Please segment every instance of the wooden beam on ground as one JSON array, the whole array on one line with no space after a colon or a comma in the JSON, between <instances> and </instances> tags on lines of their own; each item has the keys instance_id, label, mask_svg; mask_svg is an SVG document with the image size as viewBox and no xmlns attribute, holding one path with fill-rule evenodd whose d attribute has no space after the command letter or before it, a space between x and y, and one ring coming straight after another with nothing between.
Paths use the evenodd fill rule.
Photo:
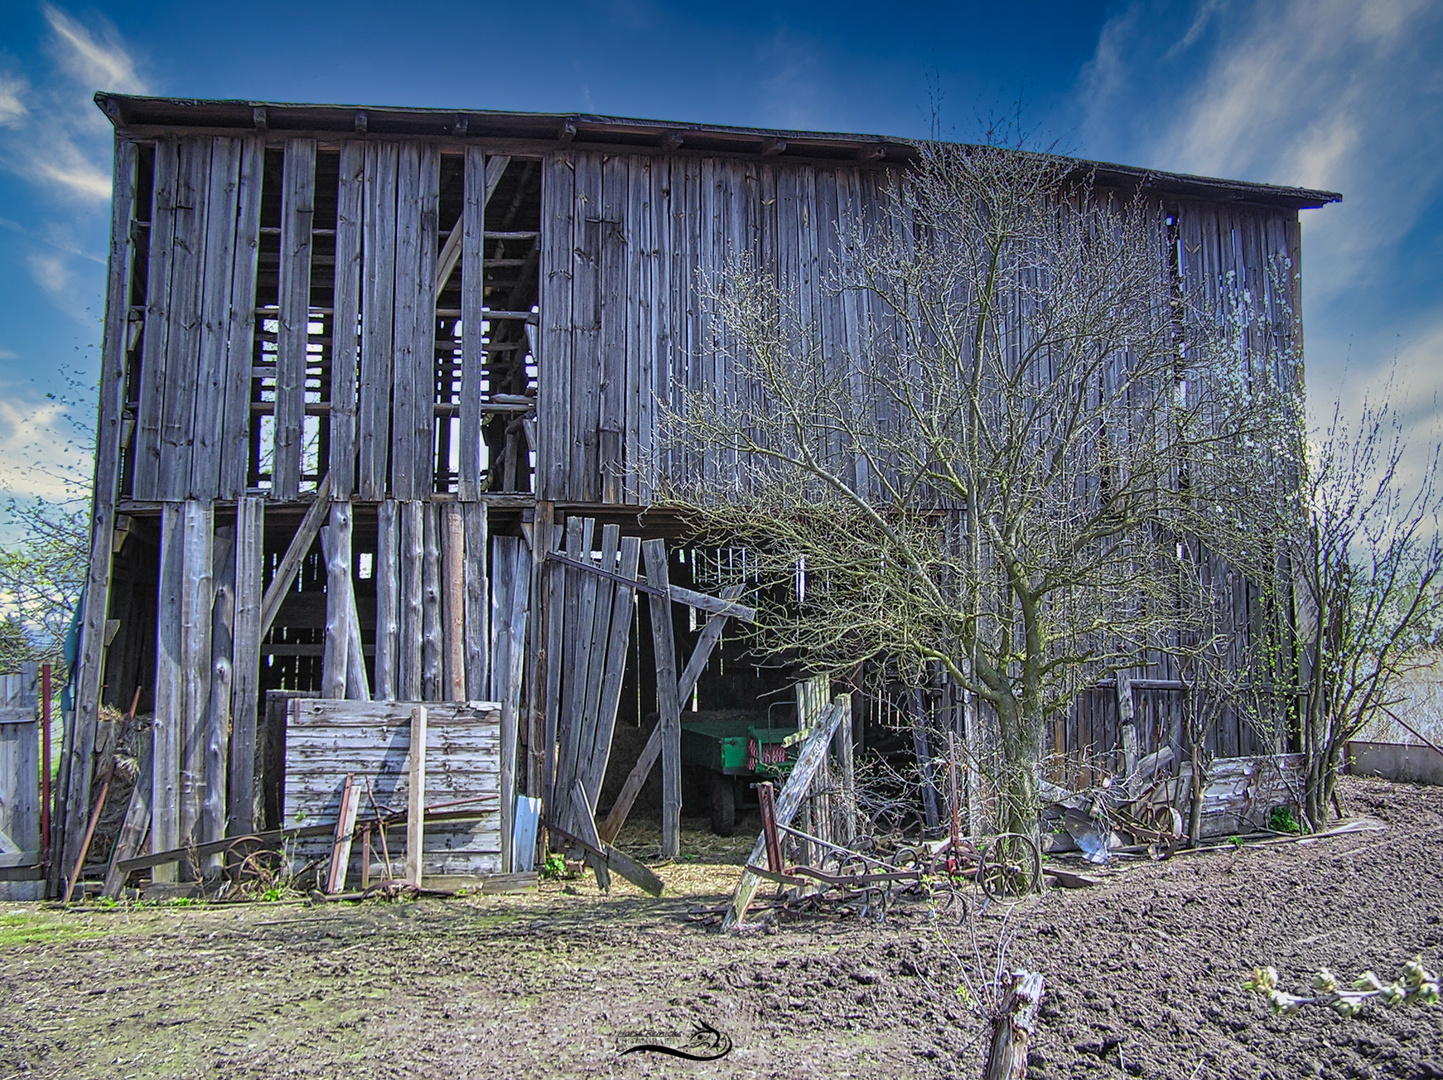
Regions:
<instances>
[{"instance_id":1,"label":"wooden beam on ground","mask_svg":"<svg viewBox=\"0 0 1443 1080\"><path fill-rule=\"evenodd\" d=\"M318 486L315 497L278 566L270 586L266 591L261 606L261 618L257 640L263 640L271 629L282 603L291 589L305 557L314 542L330 509L330 479L328 474Z\"/></svg>"},{"instance_id":2,"label":"wooden beam on ground","mask_svg":"<svg viewBox=\"0 0 1443 1080\"><path fill-rule=\"evenodd\" d=\"M664 882L648 868L613 847L603 843L599 846L572 833L548 819L545 826L562 839L580 846L589 853L603 857L606 861L608 868L653 896L660 896L664 889Z\"/></svg>"},{"instance_id":3,"label":"wooden beam on ground","mask_svg":"<svg viewBox=\"0 0 1443 1080\"><path fill-rule=\"evenodd\" d=\"M843 718L851 715L851 695L838 696L806 738L792 771L776 802L776 821L779 826L790 825L826 755L830 743ZM747 869L742 875L735 890L731 907L724 920L723 929L732 929L743 921L760 882L759 876ZM759 865L766 850L766 837L763 833L758 838L747 861L748 865Z\"/></svg>"},{"instance_id":4,"label":"wooden beam on ground","mask_svg":"<svg viewBox=\"0 0 1443 1080\"><path fill-rule=\"evenodd\" d=\"M598 887L604 892L610 892L610 873L608 867L608 860L597 832L592 806L586 795L583 781L578 776L573 782L570 792L572 807L572 820L575 824L575 831L580 835L587 846L586 857L596 876Z\"/></svg>"}]
</instances>

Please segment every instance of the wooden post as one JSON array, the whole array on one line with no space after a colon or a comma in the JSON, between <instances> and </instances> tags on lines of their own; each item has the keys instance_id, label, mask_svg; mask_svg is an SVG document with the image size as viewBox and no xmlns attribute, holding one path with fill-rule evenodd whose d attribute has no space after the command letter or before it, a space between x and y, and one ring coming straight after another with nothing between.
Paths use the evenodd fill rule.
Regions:
<instances>
[{"instance_id":1,"label":"wooden post","mask_svg":"<svg viewBox=\"0 0 1443 1080\"><path fill-rule=\"evenodd\" d=\"M466 656L467 629L466 622L465 538L462 505L453 503L442 506L442 579L444 663L443 668L444 696L447 701L467 701Z\"/></svg>"},{"instance_id":2,"label":"wooden post","mask_svg":"<svg viewBox=\"0 0 1443 1080\"><path fill-rule=\"evenodd\" d=\"M230 836L246 835L254 830L256 809L255 768L257 713L259 706L259 663L263 557L264 499L249 495L237 501L235 560L235 609L233 646L229 783L227 826Z\"/></svg>"},{"instance_id":3,"label":"wooden post","mask_svg":"<svg viewBox=\"0 0 1443 1080\"><path fill-rule=\"evenodd\" d=\"M132 229L137 173L137 145L128 138L116 139L104 331L98 392L99 410L95 445L94 492L74 705L69 722L70 738L63 740L62 783L57 790L57 800L63 801L63 813L56 813L56 841L51 851L50 882L52 893L57 892L66 857L80 845L91 788L96 721L104 681L105 635L111 582L116 499L120 469L121 439L130 366L127 362L133 256L135 252ZM164 333L157 333L155 342L147 333L142 346L148 354L163 352ZM158 442L148 443L147 463L153 471L159 452ZM152 250L169 246L151 237ZM170 251L164 253L167 276ZM174 163L174 147L171 143L169 160ZM137 454L136 468L143 467Z\"/></svg>"},{"instance_id":4,"label":"wooden post","mask_svg":"<svg viewBox=\"0 0 1443 1080\"><path fill-rule=\"evenodd\" d=\"M184 589L183 522L180 504L166 503L162 509L161 545L158 581L153 737L152 847L156 850L171 850L180 846L179 796L182 705L181 595ZM176 882L177 866L173 863L155 867L151 879L156 882Z\"/></svg>"},{"instance_id":5,"label":"wooden post","mask_svg":"<svg viewBox=\"0 0 1443 1080\"><path fill-rule=\"evenodd\" d=\"M443 701L443 656L440 533L440 504L427 502L421 504L423 513L422 684L422 700Z\"/></svg>"},{"instance_id":6,"label":"wooden post","mask_svg":"<svg viewBox=\"0 0 1443 1080\"><path fill-rule=\"evenodd\" d=\"M849 714L841 722L834 740L833 748L838 764L840 791L840 806L839 821L844 835L837 839L844 844L851 843L858 836L858 815L855 788L854 753L854 717Z\"/></svg>"},{"instance_id":7,"label":"wooden post","mask_svg":"<svg viewBox=\"0 0 1443 1080\"><path fill-rule=\"evenodd\" d=\"M399 627L399 570L400 550L397 505L396 501L386 500L377 506L377 541L375 557L375 570L377 599L376 608L374 697L380 701L397 700L397 678Z\"/></svg>"},{"instance_id":8,"label":"wooden post","mask_svg":"<svg viewBox=\"0 0 1443 1080\"><path fill-rule=\"evenodd\" d=\"M215 597L213 581L213 508L210 504L191 499L183 504L184 584L181 600L182 707L179 806L180 841L200 841L201 810L206 782L205 723L211 678L211 627Z\"/></svg>"},{"instance_id":9,"label":"wooden post","mask_svg":"<svg viewBox=\"0 0 1443 1080\"><path fill-rule=\"evenodd\" d=\"M350 604L352 548L352 512L349 500L338 500L331 505L329 529L322 535L323 550L327 571L326 598L326 616L322 672L322 697L341 700L346 697L350 635Z\"/></svg>"},{"instance_id":10,"label":"wooden post","mask_svg":"<svg viewBox=\"0 0 1443 1080\"><path fill-rule=\"evenodd\" d=\"M232 698L235 609L234 527L216 528L213 572L215 583L211 628L210 682L204 725L204 782L198 843L222 839L226 830L227 780ZM204 866L207 876L220 869L219 857L210 857Z\"/></svg>"},{"instance_id":11,"label":"wooden post","mask_svg":"<svg viewBox=\"0 0 1443 1080\"><path fill-rule=\"evenodd\" d=\"M1034 1032L1044 984L1041 973L1018 971L1011 974L1011 982L1003 997L998 1015L992 1022L992 1038L984 1080L1021 1080L1027 1076L1027 1052L1030 1039Z\"/></svg>"},{"instance_id":12,"label":"wooden post","mask_svg":"<svg viewBox=\"0 0 1443 1080\"><path fill-rule=\"evenodd\" d=\"M408 764L408 802L406 875L408 880L418 888L422 885L423 871L423 845L426 772L427 712L424 706L416 705L411 712L410 745Z\"/></svg>"},{"instance_id":13,"label":"wooden post","mask_svg":"<svg viewBox=\"0 0 1443 1080\"><path fill-rule=\"evenodd\" d=\"M644 541L643 548L648 582L664 591L649 595L655 657L662 771L662 820L661 853L665 858L679 855L681 794L680 787L680 709L671 605L665 593L669 580L666 544L661 538Z\"/></svg>"},{"instance_id":14,"label":"wooden post","mask_svg":"<svg viewBox=\"0 0 1443 1080\"><path fill-rule=\"evenodd\" d=\"M489 687L489 621L490 587L488 576L488 511L485 502L461 503L464 534L464 555L463 564L465 596L464 680L468 700L484 700Z\"/></svg>"},{"instance_id":15,"label":"wooden post","mask_svg":"<svg viewBox=\"0 0 1443 1080\"><path fill-rule=\"evenodd\" d=\"M400 626L398 664L399 683L398 692L401 700L416 701L422 699L424 584L423 580L424 546L423 504L416 501L405 501L400 503Z\"/></svg>"}]
</instances>

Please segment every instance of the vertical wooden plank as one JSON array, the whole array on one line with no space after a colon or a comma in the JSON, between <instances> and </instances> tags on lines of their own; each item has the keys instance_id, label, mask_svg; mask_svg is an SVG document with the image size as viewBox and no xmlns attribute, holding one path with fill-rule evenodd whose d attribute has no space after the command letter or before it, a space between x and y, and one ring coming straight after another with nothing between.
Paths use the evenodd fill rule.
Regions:
<instances>
[{"instance_id":1,"label":"vertical wooden plank","mask_svg":"<svg viewBox=\"0 0 1443 1080\"><path fill-rule=\"evenodd\" d=\"M442 522L442 592L443 666L444 700L467 701L466 658L467 627L466 622L465 533L462 504L452 503L441 506Z\"/></svg>"},{"instance_id":2,"label":"vertical wooden plank","mask_svg":"<svg viewBox=\"0 0 1443 1080\"><path fill-rule=\"evenodd\" d=\"M468 700L484 700L489 688L489 620L490 588L487 571L488 535L488 511L485 502L461 503L464 531L465 616L465 683Z\"/></svg>"},{"instance_id":3,"label":"vertical wooden plank","mask_svg":"<svg viewBox=\"0 0 1443 1080\"><path fill-rule=\"evenodd\" d=\"M169 500L185 499L190 489L191 448L201 332L201 296L204 279L206 199L210 173L211 141L208 137L185 137L180 142L174 226L175 249L171 272L169 323L166 341L166 384L161 422L157 497Z\"/></svg>"},{"instance_id":4,"label":"vertical wooden plank","mask_svg":"<svg viewBox=\"0 0 1443 1080\"><path fill-rule=\"evenodd\" d=\"M388 489L388 465L394 360L396 241L398 146L395 142L366 143L363 212L363 248L361 382L359 393L358 486L362 499L385 499ZM383 693L378 675L378 695ZM389 692L381 700L393 700Z\"/></svg>"},{"instance_id":5,"label":"vertical wooden plank","mask_svg":"<svg viewBox=\"0 0 1443 1080\"><path fill-rule=\"evenodd\" d=\"M221 468L217 496L226 499L239 498L247 488L249 456L249 434L253 420L250 409L251 371L253 363L256 287L261 205L263 197L265 142L256 135L241 138L236 203L236 225L229 305L225 369L224 429L220 448Z\"/></svg>"},{"instance_id":6,"label":"vertical wooden plank","mask_svg":"<svg viewBox=\"0 0 1443 1080\"><path fill-rule=\"evenodd\" d=\"M170 850L180 846L180 824L179 807L183 705L182 597L184 590L184 514L180 504L167 503L162 510L162 517L156 624L157 632L154 697L153 746L152 846L156 850ZM176 882L177 868L172 864L154 868L151 878L158 882ZM69 818L71 822L85 815L83 806Z\"/></svg>"},{"instance_id":7,"label":"vertical wooden plank","mask_svg":"<svg viewBox=\"0 0 1443 1080\"><path fill-rule=\"evenodd\" d=\"M475 500L481 493L480 439L481 433L480 386L485 358L482 327L485 298L482 286L484 267L484 221L486 200L485 157L482 146L467 146L465 162L461 266L462 294L462 389L460 402L457 495L460 500Z\"/></svg>"},{"instance_id":8,"label":"vertical wooden plank","mask_svg":"<svg viewBox=\"0 0 1443 1080\"><path fill-rule=\"evenodd\" d=\"M422 884L424 819L426 784L427 711L424 706L418 705L411 710L410 742L408 765L408 801L406 878L419 888ZM418 505L407 502L403 507Z\"/></svg>"},{"instance_id":9,"label":"vertical wooden plank","mask_svg":"<svg viewBox=\"0 0 1443 1080\"><path fill-rule=\"evenodd\" d=\"M561 681L561 710L558 731L559 746L556 785L563 799L574 775L579 752L580 727L578 682L584 686L585 674L578 669L581 662L580 630L581 610L587 579L593 575L568 568L564 576L565 582L562 646L564 657ZM589 558L595 521L590 518L569 518L566 524L566 555L573 561Z\"/></svg>"},{"instance_id":10,"label":"vertical wooden plank","mask_svg":"<svg viewBox=\"0 0 1443 1080\"><path fill-rule=\"evenodd\" d=\"M662 767L662 825L661 848L664 858L679 854L681 797L680 788L680 703L677 696L676 656L670 599L666 594L669 584L666 542L660 538L643 542L647 582L662 592L649 594L655 656Z\"/></svg>"},{"instance_id":11,"label":"vertical wooden plank","mask_svg":"<svg viewBox=\"0 0 1443 1080\"><path fill-rule=\"evenodd\" d=\"M594 807L605 777L627 661L631 627L635 612L635 589L619 583L615 590L610 617L609 634L606 645L603 682L601 688L593 741L588 767L583 774L587 796ZM621 539L619 573L626 578L635 579L639 566L641 542L636 536Z\"/></svg>"},{"instance_id":12,"label":"vertical wooden plank","mask_svg":"<svg viewBox=\"0 0 1443 1080\"><path fill-rule=\"evenodd\" d=\"M513 863L512 834L516 792L515 775L523 672L525 664L531 569L526 547L521 540L511 540L509 605L505 614L506 668L501 680L500 775L503 868L508 872Z\"/></svg>"},{"instance_id":13,"label":"vertical wooden plank","mask_svg":"<svg viewBox=\"0 0 1443 1080\"><path fill-rule=\"evenodd\" d=\"M315 196L316 141L312 139L294 138L286 141L282 186L282 214L279 277L279 318L275 404L275 439L272 490L274 498L290 502L298 498L304 435L305 378L310 310L312 236Z\"/></svg>"},{"instance_id":14,"label":"vertical wooden plank","mask_svg":"<svg viewBox=\"0 0 1443 1080\"><path fill-rule=\"evenodd\" d=\"M121 426L127 385L127 343L130 309L130 289L135 251L130 232L135 200L137 154L134 142L117 139L113 174L111 231L107 270L107 294L98 396L99 404L95 454L95 481L85 589L86 601L82 614L72 738L66 744L66 785L57 792L64 803L63 823L56 822L56 835L63 840L52 853L52 882L57 882L67 854L77 852L84 836L93 766L95 726L105 674L105 631L109 608L116 501L120 474ZM150 349L149 330L153 324L148 306L144 347ZM152 240L153 245L167 242L164 236ZM171 173L175 155L170 144Z\"/></svg>"},{"instance_id":15,"label":"vertical wooden plank","mask_svg":"<svg viewBox=\"0 0 1443 1080\"><path fill-rule=\"evenodd\" d=\"M148 253L147 286L132 490L135 498L149 500L157 498L161 439L161 428L167 382L166 365L170 309L171 271L175 253L175 221L179 163L179 140L173 136L161 136L156 142ZM130 277L118 278L112 265L109 297L115 297L126 293ZM121 145L130 146L131 175L128 181L129 198L134 201L134 144L117 142L117 153ZM117 240L112 236L111 258L115 258ZM117 349L123 350L123 335L117 338ZM128 238L129 219L122 224ZM113 233L119 220L112 218Z\"/></svg>"},{"instance_id":16,"label":"vertical wooden plank","mask_svg":"<svg viewBox=\"0 0 1443 1080\"><path fill-rule=\"evenodd\" d=\"M213 499L219 496L221 484L221 454L225 431L225 410L228 381L228 350L235 254L241 147L239 140L219 136L212 141L204 226L204 265L199 316L200 327L197 381L192 425L192 457L188 493L192 498Z\"/></svg>"},{"instance_id":17,"label":"vertical wooden plank","mask_svg":"<svg viewBox=\"0 0 1443 1080\"><path fill-rule=\"evenodd\" d=\"M181 598L181 649L182 717L180 728L181 749L179 799L179 824L181 843L198 838L205 781L205 715L210 685L211 623L214 600L213 573L213 509L210 503L190 499L183 504L183 590Z\"/></svg>"},{"instance_id":18,"label":"vertical wooden plank","mask_svg":"<svg viewBox=\"0 0 1443 1080\"><path fill-rule=\"evenodd\" d=\"M575 255L572 237L575 206L575 173L570 154L559 153L548 156L543 167L541 238L540 310L543 323L541 354L538 358L538 426L541 449L537 456L537 497L549 501L567 497L565 484L569 466L572 360L574 347L572 321L572 286Z\"/></svg>"},{"instance_id":19,"label":"vertical wooden plank","mask_svg":"<svg viewBox=\"0 0 1443 1080\"><path fill-rule=\"evenodd\" d=\"M227 817L228 751L232 725L233 656L234 646L236 569L234 525L214 529L212 573L214 584L210 631L209 686L203 724L204 784L198 833L200 842L219 840L225 835ZM205 861L207 876L220 869L219 857L212 856Z\"/></svg>"},{"instance_id":20,"label":"vertical wooden plank","mask_svg":"<svg viewBox=\"0 0 1443 1080\"><path fill-rule=\"evenodd\" d=\"M570 417L571 437L568 484L562 498L590 502L598 498L599 385L602 362L600 328L602 154L580 153L576 155L576 216L572 223L575 258L572 285L572 319L574 331Z\"/></svg>"},{"instance_id":21,"label":"vertical wooden plank","mask_svg":"<svg viewBox=\"0 0 1443 1080\"><path fill-rule=\"evenodd\" d=\"M624 229L626 282L624 287L626 350L623 395L624 423L622 458L623 462L623 496L625 503L636 504L642 501L641 491L646 482L650 441L643 446L642 418L645 408L643 397L650 387L653 343L650 339L650 319L653 300L651 273L653 262L654 231L651 219L651 158L639 155L631 159Z\"/></svg>"},{"instance_id":22,"label":"vertical wooden plank","mask_svg":"<svg viewBox=\"0 0 1443 1080\"><path fill-rule=\"evenodd\" d=\"M434 143L420 143L418 169L418 196L419 208L414 349L416 407L413 417L413 461L415 498L427 498L435 489L436 458L435 405L438 398L436 351L436 280L439 237L439 153Z\"/></svg>"},{"instance_id":23,"label":"vertical wooden plank","mask_svg":"<svg viewBox=\"0 0 1443 1080\"><path fill-rule=\"evenodd\" d=\"M605 158L602 173L598 295L599 353L597 357L598 401L598 496L603 503L616 504L623 500L623 445L626 429L626 402L630 388L627 331L628 206L631 156L615 154Z\"/></svg>"},{"instance_id":24,"label":"vertical wooden plank","mask_svg":"<svg viewBox=\"0 0 1443 1080\"><path fill-rule=\"evenodd\" d=\"M547 583L546 635L546 677L542 788L544 808L549 813L554 812L554 784L560 751L559 746L562 733L562 671L565 665L564 649L565 599L568 573L561 563L549 562L545 571ZM562 529L552 526L554 550L561 551L563 542Z\"/></svg>"},{"instance_id":25,"label":"vertical wooden plank","mask_svg":"<svg viewBox=\"0 0 1443 1080\"><path fill-rule=\"evenodd\" d=\"M609 655L610 632L617 582L591 574L586 576L596 578L594 599L591 606L592 616L588 624L584 614L577 632L587 639L585 674L581 713L583 724L577 770L578 778L589 777L597 745L597 731L600 718L600 703ZM620 543L620 527L614 524L603 526L600 567L612 573L617 573L617 559Z\"/></svg>"},{"instance_id":26,"label":"vertical wooden plank","mask_svg":"<svg viewBox=\"0 0 1443 1080\"><path fill-rule=\"evenodd\" d=\"M235 588L235 613L232 676L232 726L230 742L228 822L229 835L244 835L255 830L255 768L257 712L259 707L260 611L262 598L263 564L264 500L256 496L246 496L237 502Z\"/></svg>"},{"instance_id":27,"label":"vertical wooden plank","mask_svg":"<svg viewBox=\"0 0 1443 1080\"><path fill-rule=\"evenodd\" d=\"M442 699L443 656L440 542L440 505L433 502L423 503L423 561L422 572L423 590L422 623L422 691L424 700L437 701Z\"/></svg>"},{"instance_id":28,"label":"vertical wooden plank","mask_svg":"<svg viewBox=\"0 0 1443 1080\"><path fill-rule=\"evenodd\" d=\"M418 487L415 431L424 388L418 384L418 356L417 323L420 283L419 279L422 207L420 147L414 141L399 146L396 212L395 299L393 410L391 437L391 489L398 500L407 501L422 497L423 491Z\"/></svg>"},{"instance_id":29,"label":"vertical wooden plank","mask_svg":"<svg viewBox=\"0 0 1443 1080\"><path fill-rule=\"evenodd\" d=\"M416 500L400 502L400 560L398 690L401 701L421 701L423 664L422 652L424 593L423 571L424 557L423 505Z\"/></svg>"},{"instance_id":30,"label":"vertical wooden plank","mask_svg":"<svg viewBox=\"0 0 1443 1080\"><path fill-rule=\"evenodd\" d=\"M328 471L332 482L332 496L347 501L356 487L356 423L358 402L357 387L359 350L362 241L366 148L364 143L349 141L342 143L340 154L336 240L332 360L329 427L330 431Z\"/></svg>"},{"instance_id":31,"label":"vertical wooden plank","mask_svg":"<svg viewBox=\"0 0 1443 1080\"><path fill-rule=\"evenodd\" d=\"M668 159L657 158L651 160L651 210L649 220L653 229L651 262L652 268L651 285L653 298L649 335L651 370L649 379L642 387L642 439L647 446L646 457L653 480L669 475L667 470L671 455L660 448L657 438L657 405L668 401L670 375L674 365L673 323L674 295L672 248L673 204L670 183L671 167ZM639 488L639 497L650 500L649 485L644 494Z\"/></svg>"},{"instance_id":32,"label":"vertical wooden plank","mask_svg":"<svg viewBox=\"0 0 1443 1080\"><path fill-rule=\"evenodd\" d=\"M397 700L399 629L399 565L401 553L397 504L389 499L377 506L377 543L375 557L376 595L377 593L374 668L375 699L379 701Z\"/></svg>"},{"instance_id":33,"label":"vertical wooden plank","mask_svg":"<svg viewBox=\"0 0 1443 1080\"><path fill-rule=\"evenodd\" d=\"M352 561L352 507L349 499L341 499L332 503L330 511L330 525L323 538L327 573L326 598L326 616L322 672L322 697L334 699L346 698L350 636L351 577Z\"/></svg>"}]
</instances>

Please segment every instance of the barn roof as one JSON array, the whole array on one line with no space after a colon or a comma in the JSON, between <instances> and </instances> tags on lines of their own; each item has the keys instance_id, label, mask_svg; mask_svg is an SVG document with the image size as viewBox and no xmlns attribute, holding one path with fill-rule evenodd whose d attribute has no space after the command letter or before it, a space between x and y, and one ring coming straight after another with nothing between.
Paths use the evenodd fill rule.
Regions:
<instances>
[{"instance_id":1,"label":"barn roof","mask_svg":"<svg viewBox=\"0 0 1443 1080\"><path fill-rule=\"evenodd\" d=\"M182 128L226 132L262 129L277 133L339 136L358 133L506 142L514 151L547 150L568 144L579 149L612 149L633 152L752 155L777 160L800 160L845 163L902 164L916 156L916 144L911 140L882 136L659 121L575 113L548 113L285 103L145 97L101 92L94 99L118 129L141 137ZM1318 207L1342 199L1338 192L1213 178L1080 160L1079 168L1093 173L1099 183L1126 187L1141 186L1161 194L1264 204L1298 209Z\"/></svg>"}]
</instances>

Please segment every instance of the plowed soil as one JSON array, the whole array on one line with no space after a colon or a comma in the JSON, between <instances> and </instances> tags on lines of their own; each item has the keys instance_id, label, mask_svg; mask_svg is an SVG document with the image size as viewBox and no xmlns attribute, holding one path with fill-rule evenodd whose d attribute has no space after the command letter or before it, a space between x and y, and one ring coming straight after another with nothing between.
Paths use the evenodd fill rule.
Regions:
<instances>
[{"instance_id":1,"label":"plowed soil","mask_svg":"<svg viewBox=\"0 0 1443 1080\"><path fill-rule=\"evenodd\" d=\"M1272 963L1297 991L1322 964L1349 980L1369 967L1389 979L1415 954L1436 971L1443 959L1443 790L1353 781L1343 789L1348 812L1381 818L1388 830L1188 854L1104 870L1099 887L1048 893L1007 910L996 904L962 924L920 900L896 905L884 921L784 917L769 929L738 936L696 922L689 909L723 902L736 878L740 849L657 866L669 895L656 901L620 883L605 897L587 879L545 883L537 894L353 905L284 903L63 911L31 904L0 907L0 1079L12 1077L805 1077L980 1076L985 1023L968 1001L995 965L998 937L1013 939L1005 965L1042 971L1047 987L1028 1074L1035 1077L1443 1077L1443 1008L1370 1008L1351 1021L1321 1008L1279 1019L1240 984L1255 964ZM730 1039L732 1051L711 1063L622 1050L639 1042L680 1041L701 1021ZM645 854L646 837L631 837L634 852Z\"/></svg>"}]
</instances>

